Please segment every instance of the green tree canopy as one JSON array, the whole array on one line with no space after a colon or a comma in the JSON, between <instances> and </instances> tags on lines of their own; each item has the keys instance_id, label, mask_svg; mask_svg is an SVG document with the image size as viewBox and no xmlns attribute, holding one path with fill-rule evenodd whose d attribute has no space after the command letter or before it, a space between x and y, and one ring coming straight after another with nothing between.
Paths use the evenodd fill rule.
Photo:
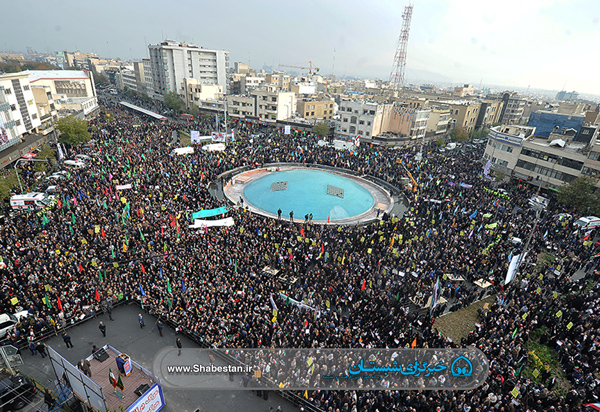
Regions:
<instances>
[{"instance_id":1,"label":"green tree canopy","mask_svg":"<svg viewBox=\"0 0 600 412\"><path fill-rule=\"evenodd\" d=\"M56 126L60 133L59 141L64 144L67 144L72 146L76 146L89 141L90 137L88 130L88 125L86 121L78 119L71 115L60 119L56 124Z\"/></svg>"},{"instance_id":2,"label":"green tree canopy","mask_svg":"<svg viewBox=\"0 0 600 412\"><path fill-rule=\"evenodd\" d=\"M329 125L325 122L317 122L313 127L313 132L318 135L321 136L326 136L330 134L330 129Z\"/></svg>"},{"instance_id":3,"label":"green tree canopy","mask_svg":"<svg viewBox=\"0 0 600 412\"><path fill-rule=\"evenodd\" d=\"M166 107L171 109L177 112L179 112L183 109L185 105L183 101L177 94L173 92L170 92L164 95L164 104Z\"/></svg>"},{"instance_id":4,"label":"green tree canopy","mask_svg":"<svg viewBox=\"0 0 600 412\"><path fill-rule=\"evenodd\" d=\"M557 198L559 202L570 208L574 208L578 212L582 214L592 214L597 216L600 212L600 191L594 186L596 182L595 180L587 176L582 175L568 184L562 187L560 192Z\"/></svg>"},{"instance_id":5,"label":"green tree canopy","mask_svg":"<svg viewBox=\"0 0 600 412\"><path fill-rule=\"evenodd\" d=\"M105 87L109 86L109 82L108 78L104 75L96 71L92 72L94 82L96 86Z\"/></svg>"},{"instance_id":6,"label":"green tree canopy","mask_svg":"<svg viewBox=\"0 0 600 412\"><path fill-rule=\"evenodd\" d=\"M469 140L469 135L464 129L457 127L452 130L451 134L451 138L456 142L464 142L468 140Z\"/></svg>"}]
</instances>

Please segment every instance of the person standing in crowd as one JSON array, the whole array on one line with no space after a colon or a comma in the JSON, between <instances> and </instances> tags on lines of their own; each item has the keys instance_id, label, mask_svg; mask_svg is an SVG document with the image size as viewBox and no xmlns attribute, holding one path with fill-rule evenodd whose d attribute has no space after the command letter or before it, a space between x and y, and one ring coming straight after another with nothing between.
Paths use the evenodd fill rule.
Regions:
<instances>
[{"instance_id":1,"label":"person standing in crowd","mask_svg":"<svg viewBox=\"0 0 600 412\"><path fill-rule=\"evenodd\" d=\"M106 338L106 325L101 321L100 321L99 325L99 329L102 333L104 338L105 336Z\"/></svg>"},{"instance_id":2,"label":"person standing in crowd","mask_svg":"<svg viewBox=\"0 0 600 412\"><path fill-rule=\"evenodd\" d=\"M46 346L43 342L39 341L36 347L37 351L41 354L42 358L44 358L47 356L46 351Z\"/></svg>"},{"instance_id":3,"label":"person standing in crowd","mask_svg":"<svg viewBox=\"0 0 600 412\"><path fill-rule=\"evenodd\" d=\"M178 349L178 356L182 355L181 354L182 346L181 338L178 337L176 340L176 346Z\"/></svg>"},{"instance_id":4,"label":"person standing in crowd","mask_svg":"<svg viewBox=\"0 0 600 412\"><path fill-rule=\"evenodd\" d=\"M143 328L145 325L143 317L141 313L138 315L138 319L140 327L141 328Z\"/></svg>"},{"instance_id":5,"label":"person standing in crowd","mask_svg":"<svg viewBox=\"0 0 600 412\"><path fill-rule=\"evenodd\" d=\"M73 348L73 344L72 344L70 335L69 335L65 332L63 332L62 336L63 340L66 345L67 348Z\"/></svg>"},{"instance_id":6,"label":"person standing in crowd","mask_svg":"<svg viewBox=\"0 0 600 412\"><path fill-rule=\"evenodd\" d=\"M157 328L161 337L163 337L163 329L164 325L160 318L159 318L157 322Z\"/></svg>"}]
</instances>

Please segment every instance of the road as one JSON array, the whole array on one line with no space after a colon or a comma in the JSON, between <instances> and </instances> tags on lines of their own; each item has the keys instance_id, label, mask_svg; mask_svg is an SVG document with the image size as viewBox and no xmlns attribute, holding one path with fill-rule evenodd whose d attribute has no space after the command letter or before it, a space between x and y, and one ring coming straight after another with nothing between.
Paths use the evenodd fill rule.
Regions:
<instances>
[{"instance_id":1,"label":"road","mask_svg":"<svg viewBox=\"0 0 600 412\"><path fill-rule=\"evenodd\" d=\"M135 361L147 369L151 370L155 353L166 346L175 347L176 334L172 328L165 326L162 339L155 326L156 318L144 312L146 328L140 329L137 316L142 310L135 303L115 308L112 314L114 321L110 321L107 315L102 315L69 329L68 333L72 337L73 349L67 349L61 337L53 337L45 342L72 363L76 365L79 360L91 354L92 345L99 347L108 344L127 354ZM269 400L264 400L251 391L178 390L164 388L166 407L162 410L167 412L186 411L202 412L215 411L231 411L266 412L271 405L275 410L280 404L285 412L292 412L300 409L275 392L270 392ZM42 359L40 355L31 356L29 349L23 349L22 354L24 362L18 369L52 389L56 379L48 357ZM179 334L184 348L200 347L195 343ZM97 326L101 320L107 325L105 339ZM104 384L101 380L108 381L108 376L91 377Z\"/></svg>"}]
</instances>

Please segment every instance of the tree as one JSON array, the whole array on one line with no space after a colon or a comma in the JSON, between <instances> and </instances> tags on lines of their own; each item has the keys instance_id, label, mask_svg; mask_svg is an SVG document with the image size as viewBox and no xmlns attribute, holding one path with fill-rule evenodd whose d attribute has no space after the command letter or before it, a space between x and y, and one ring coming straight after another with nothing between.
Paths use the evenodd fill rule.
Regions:
<instances>
[{"instance_id":1,"label":"tree","mask_svg":"<svg viewBox=\"0 0 600 412\"><path fill-rule=\"evenodd\" d=\"M313 132L319 136L326 136L330 134L330 129L329 125L325 122L317 122L313 127Z\"/></svg>"},{"instance_id":2,"label":"tree","mask_svg":"<svg viewBox=\"0 0 600 412\"><path fill-rule=\"evenodd\" d=\"M439 137L441 138L438 138L435 142L436 145L439 146L443 146L445 142L443 138Z\"/></svg>"},{"instance_id":3,"label":"tree","mask_svg":"<svg viewBox=\"0 0 600 412\"><path fill-rule=\"evenodd\" d=\"M562 187L560 192L557 197L558 201L568 207L573 208L582 214L592 213L596 215L600 212L600 193L595 186L596 181L590 177L582 175L568 184Z\"/></svg>"},{"instance_id":4,"label":"tree","mask_svg":"<svg viewBox=\"0 0 600 412\"><path fill-rule=\"evenodd\" d=\"M164 104L166 107L171 109L177 112L179 112L183 109L185 105L183 101L177 94L173 92L170 92L164 95Z\"/></svg>"},{"instance_id":5,"label":"tree","mask_svg":"<svg viewBox=\"0 0 600 412\"><path fill-rule=\"evenodd\" d=\"M76 146L89 141L90 137L88 130L88 125L86 121L78 119L71 115L60 119L56 124L56 126L60 133L59 141L64 144L67 144L72 146Z\"/></svg>"},{"instance_id":6,"label":"tree","mask_svg":"<svg viewBox=\"0 0 600 412\"><path fill-rule=\"evenodd\" d=\"M460 128L457 127L452 130L451 134L451 138L456 142L463 142L468 140L469 139L469 135L464 129Z\"/></svg>"},{"instance_id":7,"label":"tree","mask_svg":"<svg viewBox=\"0 0 600 412\"><path fill-rule=\"evenodd\" d=\"M107 87L109 86L109 82L108 78L104 75L94 70L92 73L93 78L94 82L97 87Z\"/></svg>"},{"instance_id":8,"label":"tree","mask_svg":"<svg viewBox=\"0 0 600 412\"><path fill-rule=\"evenodd\" d=\"M200 111L198 105L197 105L194 103L192 103L189 108L190 114L194 114L195 115L199 113Z\"/></svg>"}]
</instances>

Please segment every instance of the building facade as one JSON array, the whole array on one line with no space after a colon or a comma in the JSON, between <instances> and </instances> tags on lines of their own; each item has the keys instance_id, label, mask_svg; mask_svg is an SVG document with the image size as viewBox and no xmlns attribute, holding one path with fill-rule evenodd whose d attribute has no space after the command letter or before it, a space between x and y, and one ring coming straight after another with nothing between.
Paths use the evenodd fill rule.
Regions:
<instances>
[{"instance_id":1,"label":"building facade","mask_svg":"<svg viewBox=\"0 0 600 412\"><path fill-rule=\"evenodd\" d=\"M98 110L99 110L94 82L90 72L73 70L54 70L50 71L27 71L32 86L45 86L49 88L59 116L81 112L86 116Z\"/></svg>"},{"instance_id":2,"label":"building facade","mask_svg":"<svg viewBox=\"0 0 600 412\"><path fill-rule=\"evenodd\" d=\"M146 93L150 98L154 99L154 90L153 81L152 68L150 59L142 59L144 74L145 86L144 88Z\"/></svg>"},{"instance_id":3,"label":"building facade","mask_svg":"<svg viewBox=\"0 0 600 412\"><path fill-rule=\"evenodd\" d=\"M305 119L310 120L329 120L333 118L334 113L334 109L335 101L327 99L325 100L310 99L308 100L302 100L297 103L297 111L299 115Z\"/></svg>"},{"instance_id":4,"label":"building facade","mask_svg":"<svg viewBox=\"0 0 600 412\"><path fill-rule=\"evenodd\" d=\"M556 100L558 100L573 101L578 99L578 92L574 91L570 92L563 91L559 91L556 96Z\"/></svg>"},{"instance_id":5,"label":"building facade","mask_svg":"<svg viewBox=\"0 0 600 412\"><path fill-rule=\"evenodd\" d=\"M451 118L450 113L450 108L446 106L429 106L430 111L429 116L426 128L426 135L429 135L437 137L443 136L447 132L449 128Z\"/></svg>"},{"instance_id":6,"label":"building facade","mask_svg":"<svg viewBox=\"0 0 600 412\"><path fill-rule=\"evenodd\" d=\"M373 102L367 102L359 100L341 100L339 104L338 114L339 118L335 120L335 133L342 136L353 137L360 135L370 138L379 134L381 130L381 122L383 115L385 105L381 105Z\"/></svg>"},{"instance_id":7,"label":"building facade","mask_svg":"<svg viewBox=\"0 0 600 412\"><path fill-rule=\"evenodd\" d=\"M209 85L201 84L197 79L184 79L185 94L184 99L187 108L190 108L193 104L201 108L203 101L211 101L222 100L223 94L223 88L219 85Z\"/></svg>"},{"instance_id":8,"label":"building facade","mask_svg":"<svg viewBox=\"0 0 600 412\"><path fill-rule=\"evenodd\" d=\"M505 125L520 124L523 122L523 115L526 104L526 100L514 92L505 92L499 97L503 103L502 111L500 117L500 122Z\"/></svg>"},{"instance_id":9,"label":"building facade","mask_svg":"<svg viewBox=\"0 0 600 412\"><path fill-rule=\"evenodd\" d=\"M486 101L488 100L482 102L480 108L475 127L476 130L480 130L486 128L488 128L495 124L499 123L503 105L504 103L501 101Z\"/></svg>"},{"instance_id":10,"label":"building facade","mask_svg":"<svg viewBox=\"0 0 600 412\"><path fill-rule=\"evenodd\" d=\"M255 90L251 93L256 99L256 116L260 119L267 121L275 121L288 119L294 117L296 110L296 95L292 92L261 90Z\"/></svg>"},{"instance_id":11,"label":"building facade","mask_svg":"<svg viewBox=\"0 0 600 412\"><path fill-rule=\"evenodd\" d=\"M4 146L7 147L15 143L15 138L19 138L26 134L34 133L41 124L28 72L19 72L0 76L0 85L3 89L4 103L0 103L0 110L2 118L3 127L0 138L0 147ZM10 114L6 112L10 109Z\"/></svg>"},{"instance_id":12,"label":"building facade","mask_svg":"<svg viewBox=\"0 0 600 412\"><path fill-rule=\"evenodd\" d=\"M479 113L481 107L481 103L473 101L464 100L462 101L446 101L441 103L450 107L450 116L454 122L454 126L466 132L471 132L475 130Z\"/></svg>"},{"instance_id":13,"label":"building facade","mask_svg":"<svg viewBox=\"0 0 600 412\"><path fill-rule=\"evenodd\" d=\"M43 135L49 135L54 129L54 122L58 121L58 112L49 86L32 86L32 90L34 95L38 113L41 123L40 127L38 128L38 132Z\"/></svg>"},{"instance_id":14,"label":"building facade","mask_svg":"<svg viewBox=\"0 0 600 412\"><path fill-rule=\"evenodd\" d=\"M290 75L280 72L274 72L269 74L266 74L265 79L265 83L266 83L274 87L278 90L283 91L290 91Z\"/></svg>"},{"instance_id":15,"label":"building facade","mask_svg":"<svg viewBox=\"0 0 600 412\"><path fill-rule=\"evenodd\" d=\"M169 41L164 41L156 45L149 45L149 49L153 78L154 91L160 98L170 92L175 92L183 98L185 94L183 79L189 78L198 80L201 84L212 85L219 85L227 89L227 73L229 65L229 51L203 49L191 44Z\"/></svg>"},{"instance_id":16,"label":"building facade","mask_svg":"<svg viewBox=\"0 0 600 412\"><path fill-rule=\"evenodd\" d=\"M227 97L227 107L228 115L232 117L241 118L256 118L256 100L255 96L229 95Z\"/></svg>"}]
</instances>

